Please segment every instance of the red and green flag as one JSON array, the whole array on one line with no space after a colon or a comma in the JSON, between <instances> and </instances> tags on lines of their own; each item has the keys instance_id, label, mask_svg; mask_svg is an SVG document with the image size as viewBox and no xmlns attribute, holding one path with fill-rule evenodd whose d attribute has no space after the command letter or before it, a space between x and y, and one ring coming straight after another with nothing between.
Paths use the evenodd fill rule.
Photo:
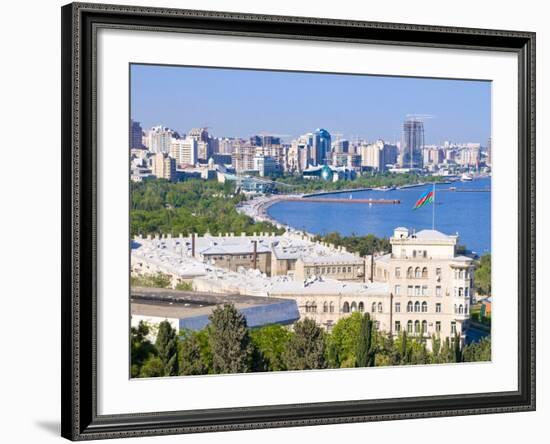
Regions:
<instances>
[{"instance_id":1,"label":"red and green flag","mask_svg":"<svg viewBox=\"0 0 550 444\"><path fill-rule=\"evenodd\" d=\"M433 190L428 190L418 199L413 208L414 210L418 209L427 204L432 203L433 203L435 194Z\"/></svg>"}]
</instances>

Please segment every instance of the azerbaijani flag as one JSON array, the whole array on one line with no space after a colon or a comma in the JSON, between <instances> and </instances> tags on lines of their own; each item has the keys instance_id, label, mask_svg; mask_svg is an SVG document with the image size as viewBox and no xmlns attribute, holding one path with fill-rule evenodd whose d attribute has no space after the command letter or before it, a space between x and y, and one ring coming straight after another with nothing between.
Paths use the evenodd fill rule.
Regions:
<instances>
[{"instance_id":1,"label":"azerbaijani flag","mask_svg":"<svg viewBox=\"0 0 550 444\"><path fill-rule=\"evenodd\" d=\"M418 199L413 208L415 210L422 207L423 206L430 203L433 203L435 194L433 190L428 190Z\"/></svg>"}]
</instances>

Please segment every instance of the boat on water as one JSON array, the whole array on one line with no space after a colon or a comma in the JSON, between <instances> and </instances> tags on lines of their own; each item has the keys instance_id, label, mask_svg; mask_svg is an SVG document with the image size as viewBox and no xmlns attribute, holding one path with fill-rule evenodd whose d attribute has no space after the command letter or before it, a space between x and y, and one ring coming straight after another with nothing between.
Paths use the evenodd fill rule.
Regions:
<instances>
[{"instance_id":1,"label":"boat on water","mask_svg":"<svg viewBox=\"0 0 550 444\"><path fill-rule=\"evenodd\" d=\"M463 182L468 182L473 181L473 177L472 176L465 173L461 176L460 180Z\"/></svg>"}]
</instances>

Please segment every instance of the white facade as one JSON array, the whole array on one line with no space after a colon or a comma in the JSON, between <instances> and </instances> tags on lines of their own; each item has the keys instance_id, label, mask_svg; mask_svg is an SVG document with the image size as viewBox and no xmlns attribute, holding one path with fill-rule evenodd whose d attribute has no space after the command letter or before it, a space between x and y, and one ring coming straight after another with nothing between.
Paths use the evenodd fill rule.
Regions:
<instances>
[{"instance_id":1,"label":"white facade","mask_svg":"<svg viewBox=\"0 0 550 444\"><path fill-rule=\"evenodd\" d=\"M195 165L198 161L198 150L197 141L192 138L187 138L183 139L172 139L171 143L170 152L170 156L175 159L178 165L184 164L185 165Z\"/></svg>"}]
</instances>

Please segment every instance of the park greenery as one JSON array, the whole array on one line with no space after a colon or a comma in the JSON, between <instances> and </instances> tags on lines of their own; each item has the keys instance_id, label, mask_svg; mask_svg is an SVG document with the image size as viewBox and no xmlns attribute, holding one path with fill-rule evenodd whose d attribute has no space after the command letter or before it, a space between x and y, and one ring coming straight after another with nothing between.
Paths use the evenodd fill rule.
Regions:
<instances>
[{"instance_id":1,"label":"park greenery","mask_svg":"<svg viewBox=\"0 0 550 444\"><path fill-rule=\"evenodd\" d=\"M478 294L486 296L491 295L491 253L486 254L482 255L478 262L474 277L475 287Z\"/></svg>"},{"instance_id":2,"label":"park greenery","mask_svg":"<svg viewBox=\"0 0 550 444\"><path fill-rule=\"evenodd\" d=\"M209 323L204 329L197 331L182 330L177 332L168 321L161 322L156 330L155 342L151 341L152 326L142 321L131 329L131 377L152 377L296 370L451 363L481 361L489 361L491 357L491 343L490 336L461 347L458 337L442 340L433 335L431 351L426 344L426 337L409 336L405 331L396 337L377 330L369 315L356 312L338 321L330 333L326 332L311 319L307 318L297 322L293 326L271 325L253 329L248 328L245 317L231 304L224 304L215 308L209 317Z\"/></svg>"},{"instance_id":3,"label":"park greenery","mask_svg":"<svg viewBox=\"0 0 550 444\"><path fill-rule=\"evenodd\" d=\"M161 179L157 179L137 183L131 182L130 225L131 235L166 234L178 235L182 234L186 236L195 233L202 235L208 232L214 234L231 232L252 234L256 232L274 232L281 234L282 230L267 222L256 222L248 216L238 213L235 206L247 198L241 194L235 194L233 182L227 182L223 184L213 181L190 180L182 182L174 183Z\"/></svg>"},{"instance_id":4,"label":"park greenery","mask_svg":"<svg viewBox=\"0 0 550 444\"><path fill-rule=\"evenodd\" d=\"M337 191L353 189L387 187L395 187L407 185L431 182L440 182L443 178L439 176L427 176L410 173L393 173L385 172L381 173L375 172L360 175L353 180L347 181L341 180L334 182L319 180L306 179L297 174L278 177L274 179L276 182L288 185L287 187L278 187L281 192L303 193L307 193Z\"/></svg>"}]
</instances>

